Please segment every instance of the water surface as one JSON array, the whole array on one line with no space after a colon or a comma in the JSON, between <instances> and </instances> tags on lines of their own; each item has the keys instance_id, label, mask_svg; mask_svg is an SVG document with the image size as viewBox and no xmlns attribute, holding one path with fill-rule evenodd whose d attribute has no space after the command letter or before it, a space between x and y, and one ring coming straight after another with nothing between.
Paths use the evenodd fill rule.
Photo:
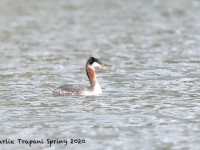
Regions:
<instances>
[{"instance_id":1,"label":"water surface","mask_svg":"<svg viewBox=\"0 0 200 150\"><path fill-rule=\"evenodd\" d=\"M87 142L83 144L69 144L65 147L61 144L52 145L51 149L68 149L107 150L114 149L119 150L144 149L148 150L161 149L189 149L196 150L200 149L200 119L199 115L200 107L200 73L200 29L200 2L196 0L176 0L170 1L160 0L128 0L122 1L108 0L99 1L87 0L68 1L60 0L56 1L50 0L37 1L33 0L28 1L22 0L15 1L9 0L1 0L0 5L0 50L1 54L0 59L1 63L0 68L0 140L11 139L16 140L20 138L29 140L34 139L68 139L83 139ZM76 83L89 84L85 72L85 63L87 58L92 55L113 66L110 70L97 70L97 76L103 90L103 95L96 97L51 97L51 90L64 83ZM15 144L11 145L1 144L0 149L29 149L28 145ZM47 143L34 145L30 149L50 149Z\"/></svg>"}]
</instances>

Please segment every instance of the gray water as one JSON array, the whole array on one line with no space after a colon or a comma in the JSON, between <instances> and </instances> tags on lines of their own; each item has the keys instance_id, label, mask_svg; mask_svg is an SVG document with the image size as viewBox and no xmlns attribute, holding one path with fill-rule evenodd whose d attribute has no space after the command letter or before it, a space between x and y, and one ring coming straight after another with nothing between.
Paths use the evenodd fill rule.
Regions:
<instances>
[{"instance_id":1,"label":"gray water","mask_svg":"<svg viewBox=\"0 0 200 150\"><path fill-rule=\"evenodd\" d=\"M57 0L28 0L0 0L0 7L0 116L0 140L8 139L14 140L15 144L0 144L0 149L45 149L101 150L132 150L137 149L148 150L173 149L200 150L200 44L200 1L196 0L118 0ZM103 91L103 96L77 97L53 97L50 92L58 86L67 83L76 83L89 84L85 72L85 64L88 56L94 56L113 66L110 70L97 70L97 75ZM86 143L78 144L55 144L50 148L46 141L48 139L57 139L70 141L70 139L83 139ZM28 144L18 144L17 139L32 140L44 140L44 144L32 144L30 148Z\"/></svg>"}]
</instances>

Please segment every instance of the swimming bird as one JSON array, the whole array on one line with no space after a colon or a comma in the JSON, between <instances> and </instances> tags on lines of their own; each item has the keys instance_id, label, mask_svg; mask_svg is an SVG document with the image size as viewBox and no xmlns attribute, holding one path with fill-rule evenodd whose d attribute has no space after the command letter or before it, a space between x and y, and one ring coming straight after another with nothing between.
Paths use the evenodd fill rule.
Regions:
<instances>
[{"instance_id":1,"label":"swimming bird","mask_svg":"<svg viewBox=\"0 0 200 150\"><path fill-rule=\"evenodd\" d=\"M87 60L85 68L86 68L86 73L90 83L90 85L88 86L83 85L79 84L68 84L60 86L53 91L53 95L56 96L71 96L86 95L84 96L91 95L100 95L102 94L102 90L100 85L97 79L96 75L95 68L106 68L111 66L103 63L98 59L93 57L89 57Z\"/></svg>"}]
</instances>

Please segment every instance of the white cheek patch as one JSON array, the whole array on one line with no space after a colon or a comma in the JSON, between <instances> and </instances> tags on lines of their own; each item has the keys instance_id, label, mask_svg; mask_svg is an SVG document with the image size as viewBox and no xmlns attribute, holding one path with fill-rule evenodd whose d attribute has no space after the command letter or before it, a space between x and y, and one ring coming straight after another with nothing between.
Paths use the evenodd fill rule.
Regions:
<instances>
[{"instance_id":1,"label":"white cheek patch","mask_svg":"<svg viewBox=\"0 0 200 150\"><path fill-rule=\"evenodd\" d=\"M101 65L95 62L92 64L93 69L94 68L97 67L101 67Z\"/></svg>"}]
</instances>

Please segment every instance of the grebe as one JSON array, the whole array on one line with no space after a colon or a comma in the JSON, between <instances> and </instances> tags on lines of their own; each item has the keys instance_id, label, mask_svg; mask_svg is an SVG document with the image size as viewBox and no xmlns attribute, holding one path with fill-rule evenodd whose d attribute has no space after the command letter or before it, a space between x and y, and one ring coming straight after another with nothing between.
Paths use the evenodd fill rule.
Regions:
<instances>
[{"instance_id":1,"label":"grebe","mask_svg":"<svg viewBox=\"0 0 200 150\"><path fill-rule=\"evenodd\" d=\"M53 95L56 96L69 96L86 95L100 95L102 94L102 90L100 85L96 77L95 69L96 67L101 68L106 68L111 66L103 63L98 59L93 57L89 57L86 63L86 71L88 78L90 82L90 86L86 86L78 84L69 84L60 86L53 91Z\"/></svg>"}]
</instances>

